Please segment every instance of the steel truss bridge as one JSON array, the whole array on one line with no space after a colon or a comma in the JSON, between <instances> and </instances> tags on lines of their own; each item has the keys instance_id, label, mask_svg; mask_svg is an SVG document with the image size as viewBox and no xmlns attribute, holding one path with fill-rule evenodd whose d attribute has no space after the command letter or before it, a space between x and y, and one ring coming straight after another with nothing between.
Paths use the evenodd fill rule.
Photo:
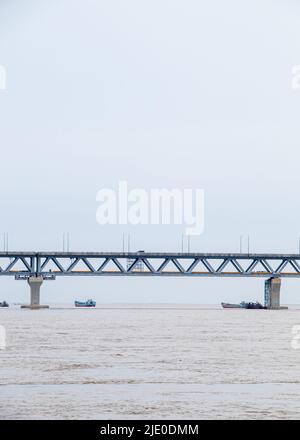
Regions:
<instances>
[{"instance_id":1,"label":"steel truss bridge","mask_svg":"<svg viewBox=\"0 0 300 440\"><path fill-rule=\"evenodd\" d=\"M13 276L17 279L27 279L31 277L41 277L45 279L54 279L60 276L190 276L204 276L223 277L227 276L242 277L300 277L300 254L254 254L232 253L163 253L139 251L139 252L36 252L8 252L0 253L0 276Z\"/></svg>"}]
</instances>

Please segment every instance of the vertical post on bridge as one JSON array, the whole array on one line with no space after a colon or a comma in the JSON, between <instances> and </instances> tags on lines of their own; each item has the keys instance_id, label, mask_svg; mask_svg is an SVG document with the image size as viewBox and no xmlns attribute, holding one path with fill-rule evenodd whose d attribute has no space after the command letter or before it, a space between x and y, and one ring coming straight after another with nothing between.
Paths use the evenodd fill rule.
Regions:
<instances>
[{"instance_id":1,"label":"vertical post on bridge","mask_svg":"<svg viewBox=\"0 0 300 440\"><path fill-rule=\"evenodd\" d=\"M269 309L281 309L286 307L280 307L280 297L281 279L278 277L271 277L265 281L265 306Z\"/></svg>"},{"instance_id":2,"label":"vertical post on bridge","mask_svg":"<svg viewBox=\"0 0 300 440\"><path fill-rule=\"evenodd\" d=\"M41 286L43 283L43 277L41 276L30 276L27 281L30 287L30 305L23 305L22 308L36 309L40 309L49 308L49 306L45 305L40 305L40 290Z\"/></svg>"}]
</instances>

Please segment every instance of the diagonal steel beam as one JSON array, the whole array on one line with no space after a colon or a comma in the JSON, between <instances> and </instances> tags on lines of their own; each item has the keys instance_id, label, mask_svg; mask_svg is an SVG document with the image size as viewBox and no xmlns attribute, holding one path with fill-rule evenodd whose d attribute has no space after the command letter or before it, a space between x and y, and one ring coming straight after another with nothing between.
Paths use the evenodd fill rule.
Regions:
<instances>
[{"instance_id":1,"label":"diagonal steel beam","mask_svg":"<svg viewBox=\"0 0 300 440\"><path fill-rule=\"evenodd\" d=\"M235 268L236 268L239 273L244 273L244 270L242 266L237 262L239 261L235 261L237 260L233 258L232 260L231 258L231 262Z\"/></svg>"},{"instance_id":2,"label":"diagonal steel beam","mask_svg":"<svg viewBox=\"0 0 300 440\"><path fill-rule=\"evenodd\" d=\"M87 258L82 258L81 260L88 268L92 273L96 271L95 270L94 268Z\"/></svg>"},{"instance_id":3,"label":"diagonal steel beam","mask_svg":"<svg viewBox=\"0 0 300 440\"><path fill-rule=\"evenodd\" d=\"M139 258L136 258L129 267L128 266L126 271L127 273L131 273L137 264L139 260Z\"/></svg>"},{"instance_id":4,"label":"diagonal steel beam","mask_svg":"<svg viewBox=\"0 0 300 440\"><path fill-rule=\"evenodd\" d=\"M225 267L226 267L230 260L226 259L223 260L223 261L216 271L217 273L221 273Z\"/></svg>"},{"instance_id":5,"label":"diagonal steel beam","mask_svg":"<svg viewBox=\"0 0 300 440\"><path fill-rule=\"evenodd\" d=\"M189 273L191 273L198 264L200 262L200 258L198 258L194 259L194 260L188 268L186 272Z\"/></svg>"},{"instance_id":6,"label":"diagonal steel beam","mask_svg":"<svg viewBox=\"0 0 300 440\"><path fill-rule=\"evenodd\" d=\"M215 272L215 270L207 260L206 258L202 258L201 261L203 264L211 274L214 274Z\"/></svg>"},{"instance_id":7,"label":"diagonal steel beam","mask_svg":"<svg viewBox=\"0 0 300 440\"><path fill-rule=\"evenodd\" d=\"M176 267L181 273L185 273L185 270L176 258L172 258L171 260Z\"/></svg>"},{"instance_id":8,"label":"diagonal steel beam","mask_svg":"<svg viewBox=\"0 0 300 440\"><path fill-rule=\"evenodd\" d=\"M168 256L159 267L157 270L157 273L161 273L162 271L167 265L171 260L170 256L169 258Z\"/></svg>"},{"instance_id":9,"label":"diagonal steel beam","mask_svg":"<svg viewBox=\"0 0 300 440\"><path fill-rule=\"evenodd\" d=\"M62 273L65 273L66 271L62 265L61 265L57 259L58 258L52 257L52 259L51 259L53 262L58 268Z\"/></svg>"},{"instance_id":10,"label":"diagonal steel beam","mask_svg":"<svg viewBox=\"0 0 300 440\"><path fill-rule=\"evenodd\" d=\"M246 270L245 273L249 273L252 272L252 271L256 266L258 264L259 260L255 259L250 263L250 264Z\"/></svg>"},{"instance_id":11,"label":"diagonal steel beam","mask_svg":"<svg viewBox=\"0 0 300 440\"><path fill-rule=\"evenodd\" d=\"M25 257L21 257L18 259L20 259L28 270L30 272L32 272L32 268L33 269L30 264L26 261Z\"/></svg>"},{"instance_id":12,"label":"diagonal steel beam","mask_svg":"<svg viewBox=\"0 0 300 440\"><path fill-rule=\"evenodd\" d=\"M7 267L6 266L5 271L9 272L15 265L18 260L17 256L13 261L11 261Z\"/></svg>"},{"instance_id":13,"label":"diagonal steel beam","mask_svg":"<svg viewBox=\"0 0 300 440\"><path fill-rule=\"evenodd\" d=\"M42 264L40 266L40 270L42 271L48 263L50 261L50 257L46 257Z\"/></svg>"},{"instance_id":14,"label":"diagonal steel beam","mask_svg":"<svg viewBox=\"0 0 300 440\"><path fill-rule=\"evenodd\" d=\"M117 258L112 258L112 260L116 266L117 266L120 271L121 272L125 272L125 270L122 265L118 260Z\"/></svg>"},{"instance_id":15,"label":"diagonal steel beam","mask_svg":"<svg viewBox=\"0 0 300 440\"><path fill-rule=\"evenodd\" d=\"M266 270L268 272L272 273L274 272L272 268L268 262L266 260L262 259L260 260L262 261L260 261L263 266Z\"/></svg>"},{"instance_id":16,"label":"diagonal steel beam","mask_svg":"<svg viewBox=\"0 0 300 440\"><path fill-rule=\"evenodd\" d=\"M288 263L288 260L283 260L279 265L277 269L276 268L275 273L281 273L281 271L285 268Z\"/></svg>"},{"instance_id":17,"label":"diagonal steel beam","mask_svg":"<svg viewBox=\"0 0 300 440\"><path fill-rule=\"evenodd\" d=\"M148 268L151 273L156 273L156 271L149 261L148 260L147 258L143 258L143 262L146 267Z\"/></svg>"},{"instance_id":18,"label":"diagonal steel beam","mask_svg":"<svg viewBox=\"0 0 300 440\"><path fill-rule=\"evenodd\" d=\"M300 273L300 267L296 260L290 260L290 264L293 266L297 273Z\"/></svg>"},{"instance_id":19,"label":"diagonal steel beam","mask_svg":"<svg viewBox=\"0 0 300 440\"><path fill-rule=\"evenodd\" d=\"M104 262L103 261L97 270L97 272L101 273L106 266L111 260L111 258L106 258Z\"/></svg>"},{"instance_id":20,"label":"diagonal steel beam","mask_svg":"<svg viewBox=\"0 0 300 440\"><path fill-rule=\"evenodd\" d=\"M71 259L71 264L67 267L66 272L71 272L75 266L79 263L80 259L81 258L74 258L76 259L72 261Z\"/></svg>"}]
</instances>

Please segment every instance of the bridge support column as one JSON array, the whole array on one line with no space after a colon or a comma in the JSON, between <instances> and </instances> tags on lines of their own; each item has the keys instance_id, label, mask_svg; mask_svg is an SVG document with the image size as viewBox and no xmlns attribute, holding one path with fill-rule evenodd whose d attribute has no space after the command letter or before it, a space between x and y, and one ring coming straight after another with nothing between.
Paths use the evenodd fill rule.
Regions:
<instances>
[{"instance_id":1,"label":"bridge support column","mask_svg":"<svg viewBox=\"0 0 300 440\"><path fill-rule=\"evenodd\" d=\"M281 309L286 307L280 307L280 297L281 279L277 277L271 277L265 281L265 306L269 309Z\"/></svg>"},{"instance_id":2,"label":"bridge support column","mask_svg":"<svg viewBox=\"0 0 300 440\"><path fill-rule=\"evenodd\" d=\"M30 292L31 298L30 305L25 305L21 307L23 308L36 309L46 308L50 307L46 305L40 305L40 288L43 282L43 277L41 276L30 276L27 281L30 287Z\"/></svg>"}]
</instances>

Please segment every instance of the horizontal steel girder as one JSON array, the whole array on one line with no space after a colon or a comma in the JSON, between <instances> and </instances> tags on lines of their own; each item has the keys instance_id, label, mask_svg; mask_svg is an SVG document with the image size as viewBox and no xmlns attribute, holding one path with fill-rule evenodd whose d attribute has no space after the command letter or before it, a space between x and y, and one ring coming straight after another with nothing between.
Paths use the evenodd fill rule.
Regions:
<instances>
[{"instance_id":1,"label":"horizontal steel girder","mask_svg":"<svg viewBox=\"0 0 300 440\"><path fill-rule=\"evenodd\" d=\"M29 276L38 275L50 279L59 276L208 276L263 277L300 277L300 254L258 254L192 253L171 253L137 252L124 253L90 252L11 252L7 253L0 253L0 275L12 275L19 279L25 279Z\"/></svg>"}]
</instances>

